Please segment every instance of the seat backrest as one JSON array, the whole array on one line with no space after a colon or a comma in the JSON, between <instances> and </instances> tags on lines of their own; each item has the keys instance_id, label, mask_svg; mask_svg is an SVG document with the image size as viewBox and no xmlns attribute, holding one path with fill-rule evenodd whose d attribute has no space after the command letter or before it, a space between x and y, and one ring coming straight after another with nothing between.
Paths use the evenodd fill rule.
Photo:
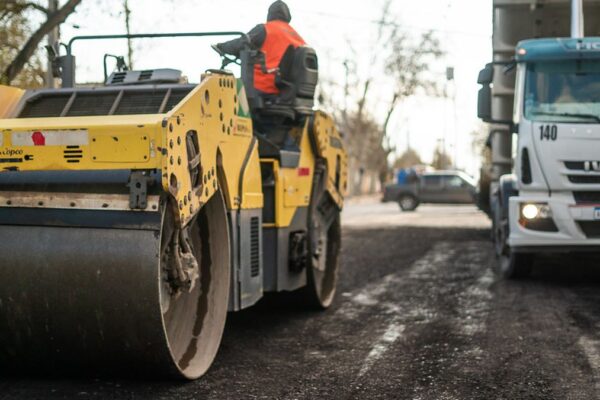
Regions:
<instances>
[{"instance_id":1,"label":"seat backrest","mask_svg":"<svg viewBox=\"0 0 600 400\"><path fill-rule=\"evenodd\" d=\"M316 88L318 81L318 58L314 49L307 46L302 46L295 49L294 60L291 71L291 75L288 80L296 87L296 95L299 97L313 99L315 94Z\"/></svg>"},{"instance_id":2,"label":"seat backrest","mask_svg":"<svg viewBox=\"0 0 600 400\"><path fill-rule=\"evenodd\" d=\"M304 116L311 114L318 80L318 60L315 50L305 45L294 49L291 45L283 55L275 81L282 92L278 96L260 94L254 87L254 65L264 65L264 55L259 51L243 51L241 55L242 65L242 77L246 90L247 96L252 113L255 118L265 117L270 118L276 117L291 120L296 120Z\"/></svg>"}]
</instances>

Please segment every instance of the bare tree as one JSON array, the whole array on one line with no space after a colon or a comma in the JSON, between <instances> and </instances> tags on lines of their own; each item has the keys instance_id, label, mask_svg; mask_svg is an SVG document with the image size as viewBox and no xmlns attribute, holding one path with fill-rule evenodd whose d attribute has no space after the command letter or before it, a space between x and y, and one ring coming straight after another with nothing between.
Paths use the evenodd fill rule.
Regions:
<instances>
[{"instance_id":1,"label":"bare tree","mask_svg":"<svg viewBox=\"0 0 600 400\"><path fill-rule=\"evenodd\" d=\"M65 21L75 10L82 0L69 0L55 11L52 12L38 2L33 1L11 0L7 0L0 3L0 24L13 18L22 17L24 12L31 9L42 13L45 17L45 21L33 31L17 52L14 57L0 73L0 83L9 84L14 80L25 67L37 50L44 37L54 29Z\"/></svg>"},{"instance_id":2,"label":"bare tree","mask_svg":"<svg viewBox=\"0 0 600 400\"><path fill-rule=\"evenodd\" d=\"M20 14L13 15L9 18L5 13L0 22L0 71L3 71L12 61L29 37L31 33L28 25L27 25L25 16ZM40 87L44 85L45 76L44 71L44 67L42 59L37 54L30 58L22 70L13 81L12 84L23 87Z\"/></svg>"},{"instance_id":3,"label":"bare tree","mask_svg":"<svg viewBox=\"0 0 600 400\"><path fill-rule=\"evenodd\" d=\"M396 27L390 32L391 53L386 60L385 72L391 76L394 86L394 90L390 100L383 128L386 135L390 119L402 100L413 95L421 89L430 94L439 95L438 81L430 72L431 65L444 54L441 48L439 39L431 32L424 33L417 40L411 40L410 36Z\"/></svg>"},{"instance_id":4,"label":"bare tree","mask_svg":"<svg viewBox=\"0 0 600 400\"><path fill-rule=\"evenodd\" d=\"M388 157L395 150L389 129L392 118L404 99L413 95L421 90L431 94L439 94L435 76L430 72L431 66L443 53L438 39L430 32L420 35L409 34L396 24L391 8L392 0L387 0L383 5L380 16L375 25L374 38L371 45L372 53L366 56L369 61L366 71L361 71L357 61L365 57L354 50L352 43L347 44L348 58L343 61L345 73L343 87L336 87L335 82L322 83L322 93L341 89L343 93L343 101L336 100L333 96L323 96L325 103L330 102L329 109L337 110L336 117L345 136L346 146L349 152L351 193L357 194L363 185L362 180L366 177L378 176L379 181L383 183L389 172ZM374 86L382 83L387 87L383 100L381 90L375 91Z\"/></svg>"},{"instance_id":5,"label":"bare tree","mask_svg":"<svg viewBox=\"0 0 600 400\"><path fill-rule=\"evenodd\" d=\"M424 164L419 154L412 148L408 148L402 155L395 160L394 164L394 168L408 168L417 165Z\"/></svg>"},{"instance_id":6,"label":"bare tree","mask_svg":"<svg viewBox=\"0 0 600 400\"><path fill-rule=\"evenodd\" d=\"M442 146L438 144L434 151L432 163L432 167L438 170L443 170L447 169L451 167L453 163L451 157L447 153Z\"/></svg>"}]
</instances>

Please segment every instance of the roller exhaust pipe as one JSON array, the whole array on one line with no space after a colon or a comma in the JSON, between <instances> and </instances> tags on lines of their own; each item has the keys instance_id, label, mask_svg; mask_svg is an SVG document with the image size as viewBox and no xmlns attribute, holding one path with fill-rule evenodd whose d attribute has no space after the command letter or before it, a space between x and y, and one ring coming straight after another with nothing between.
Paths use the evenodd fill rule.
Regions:
<instances>
[{"instance_id":1,"label":"roller exhaust pipe","mask_svg":"<svg viewBox=\"0 0 600 400\"><path fill-rule=\"evenodd\" d=\"M583 4L583 0L571 0L571 37L575 39L584 38L584 25Z\"/></svg>"}]
</instances>

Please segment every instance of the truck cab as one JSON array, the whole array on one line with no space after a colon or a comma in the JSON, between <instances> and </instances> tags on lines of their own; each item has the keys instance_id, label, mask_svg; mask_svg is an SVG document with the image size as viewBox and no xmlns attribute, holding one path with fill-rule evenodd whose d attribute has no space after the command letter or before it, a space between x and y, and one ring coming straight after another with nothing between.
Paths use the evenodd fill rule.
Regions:
<instances>
[{"instance_id":1,"label":"truck cab","mask_svg":"<svg viewBox=\"0 0 600 400\"><path fill-rule=\"evenodd\" d=\"M514 65L506 65L507 70L516 68L513 120L506 122L512 127L514 147L514 174L502 177L494 196L493 216L494 232L500 272L507 277L523 276L529 274L535 254L551 252L597 251L600 247L600 38L556 38L525 40L517 45ZM489 69L480 73L480 83L484 84L480 97L480 116L487 113L485 81L493 76Z\"/></svg>"}]
</instances>

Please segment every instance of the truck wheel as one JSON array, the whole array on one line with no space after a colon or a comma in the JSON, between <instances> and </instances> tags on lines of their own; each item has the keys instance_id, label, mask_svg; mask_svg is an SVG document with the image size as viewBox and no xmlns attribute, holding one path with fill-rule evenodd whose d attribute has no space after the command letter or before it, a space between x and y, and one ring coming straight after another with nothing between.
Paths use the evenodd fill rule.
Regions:
<instances>
[{"instance_id":1,"label":"truck wheel","mask_svg":"<svg viewBox=\"0 0 600 400\"><path fill-rule=\"evenodd\" d=\"M494 243L494 247L496 256L498 258L500 257L508 251L509 251L507 243L508 231L508 222L506 218L502 218L501 213L499 207L495 207L493 212L492 227L492 239Z\"/></svg>"},{"instance_id":2,"label":"truck wheel","mask_svg":"<svg viewBox=\"0 0 600 400\"><path fill-rule=\"evenodd\" d=\"M516 253L509 250L509 254L503 254L498 261L497 271L500 276L506 279L520 279L529 277L531 274L534 258L533 254L525 253Z\"/></svg>"},{"instance_id":3,"label":"truck wheel","mask_svg":"<svg viewBox=\"0 0 600 400\"><path fill-rule=\"evenodd\" d=\"M315 309L327 309L331 304L335 294L338 279L339 261L339 254L341 246L341 226L340 211L327 192L325 186L327 175L326 167L317 163L309 211L308 231L309 233L307 265L306 269L307 277L307 286L299 291L303 304Z\"/></svg>"},{"instance_id":4,"label":"truck wheel","mask_svg":"<svg viewBox=\"0 0 600 400\"><path fill-rule=\"evenodd\" d=\"M418 207L419 203L415 196L406 194L401 196L398 201L400 207L402 211L413 211Z\"/></svg>"},{"instance_id":5,"label":"truck wheel","mask_svg":"<svg viewBox=\"0 0 600 400\"><path fill-rule=\"evenodd\" d=\"M506 279L516 279L528 277L531 273L533 261L533 254L523 253L517 253L513 252L508 244L509 226L509 222L507 218L502 215L502 211L500 207L500 202L497 203L493 210L493 217L492 232L494 244L494 248L497 259L496 265L494 268L497 275Z\"/></svg>"}]
</instances>

